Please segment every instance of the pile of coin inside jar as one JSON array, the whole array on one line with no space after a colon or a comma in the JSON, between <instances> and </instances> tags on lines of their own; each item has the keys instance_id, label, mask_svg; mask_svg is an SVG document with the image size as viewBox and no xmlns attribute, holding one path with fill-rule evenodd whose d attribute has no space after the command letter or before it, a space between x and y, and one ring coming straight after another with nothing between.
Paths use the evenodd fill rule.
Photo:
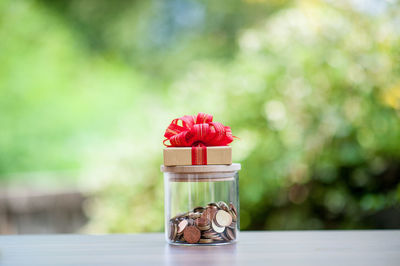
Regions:
<instances>
[{"instance_id":1,"label":"pile of coin inside jar","mask_svg":"<svg viewBox=\"0 0 400 266\"><path fill-rule=\"evenodd\" d=\"M213 244L230 242L236 239L237 215L237 211L234 205L231 202L229 205L222 201L215 203L210 203L205 207L197 207L186 213L178 215L170 219L169 226L169 237L172 242L187 244Z\"/></svg>"}]
</instances>

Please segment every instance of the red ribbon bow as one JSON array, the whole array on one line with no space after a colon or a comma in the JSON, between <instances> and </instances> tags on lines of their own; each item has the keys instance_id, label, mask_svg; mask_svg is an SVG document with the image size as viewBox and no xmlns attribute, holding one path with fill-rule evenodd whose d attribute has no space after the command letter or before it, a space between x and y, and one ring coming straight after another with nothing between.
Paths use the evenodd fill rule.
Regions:
<instances>
[{"instance_id":1,"label":"red ribbon bow","mask_svg":"<svg viewBox=\"0 0 400 266\"><path fill-rule=\"evenodd\" d=\"M218 122L212 122L214 116L203 113L198 113L198 116L194 115L192 116L186 115L180 118L174 119L168 127L164 135L165 139L162 143L168 147L179 147L202 146L223 146L227 145L233 141L233 136L230 127L224 125ZM165 143L169 140L170 145ZM181 125L177 125L181 120Z\"/></svg>"}]
</instances>

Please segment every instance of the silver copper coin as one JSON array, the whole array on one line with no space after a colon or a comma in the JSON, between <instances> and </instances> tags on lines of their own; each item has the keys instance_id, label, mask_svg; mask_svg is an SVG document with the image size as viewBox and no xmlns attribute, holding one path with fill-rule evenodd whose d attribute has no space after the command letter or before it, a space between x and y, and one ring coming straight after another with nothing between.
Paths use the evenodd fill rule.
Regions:
<instances>
[{"instance_id":1,"label":"silver copper coin","mask_svg":"<svg viewBox=\"0 0 400 266\"><path fill-rule=\"evenodd\" d=\"M203 238L211 239L215 241L220 241L224 239L218 234L214 232L215 233L205 233L201 236L203 236Z\"/></svg>"},{"instance_id":2,"label":"silver copper coin","mask_svg":"<svg viewBox=\"0 0 400 266\"><path fill-rule=\"evenodd\" d=\"M188 220L182 220L178 225L178 232L179 234L182 233L188 224Z\"/></svg>"},{"instance_id":3,"label":"silver copper coin","mask_svg":"<svg viewBox=\"0 0 400 266\"><path fill-rule=\"evenodd\" d=\"M188 223L188 226L190 226L194 225L195 221L194 223L194 219L190 218L187 219Z\"/></svg>"},{"instance_id":4,"label":"silver copper coin","mask_svg":"<svg viewBox=\"0 0 400 266\"><path fill-rule=\"evenodd\" d=\"M236 222L232 222L231 225L228 226L228 228L235 230L236 228Z\"/></svg>"},{"instance_id":5,"label":"silver copper coin","mask_svg":"<svg viewBox=\"0 0 400 266\"><path fill-rule=\"evenodd\" d=\"M202 226L197 225L197 228L201 230L202 231L206 231L210 229L211 228L210 224L206 224L208 225Z\"/></svg>"},{"instance_id":6,"label":"silver copper coin","mask_svg":"<svg viewBox=\"0 0 400 266\"><path fill-rule=\"evenodd\" d=\"M226 233L226 237L227 235L228 239L233 240L236 238L235 230L229 229L231 228L227 228Z\"/></svg>"},{"instance_id":7,"label":"silver copper coin","mask_svg":"<svg viewBox=\"0 0 400 266\"><path fill-rule=\"evenodd\" d=\"M218 233L217 233L211 229L210 230L203 232L202 231L202 236L205 238L210 238L210 239L214 238L218 236Z\"/></svg>"},{"instance_id":8,"label":"silver copper coin","mask_svg":"<svg viewBox=\"0 0 400 266\"><path fill-rule=\"evenodd\" d=\"M205 208L201 206L197 206L199 207L195 207L193 210L193 212L199 212L199 213L203 212Z\"/></svg>"},{"instance_id":9,"label":"silver copper coin","mask_svg":"<svg viewBox=\"0 0 400 266\"><path fill-rule=\"evenodd\" d=\"M204 207L200 206L196 207L192 210L184 213L179 214L170 219L169 229L169 233L168 235L171 241L180 243L199 244L207 244L229 242L236 238L236 231L237 211L234 205L231 202L229 205L222 201L215 203L213 202Z\"/></svg>"},{"instance_id":10,"label":"silver copper coin","mask_svg":"<svg viewBox=\"0 0 400 266\"><path fill-rule=\"evenodd\" d=\"M182 232L181 234L177 234L175 238L175 242L180 242L184 241L184 236Z\"/></svg>"},{"instance_id":11,"label":"silver copper coin","mask_svg":"<svg viewBox=\"0 0 400 266\"><path fill-rule=\"evenodd\" d=\"M201 233L199 229L197 227L193 226L187 226L184 231L184 237L186 241L187 242L191 244L196 244L194 243L200 242L199 241L201 237Z\"/></svg>"},{"instance_id":12,"label":"silver copper coin","mask_svg":"<svg viewBox=\"0 0 400 266\"><path fill-rule=\"evenodd\" d=\"M213 239L201 238L199 241L199 243L205 244L209 244L214 242L214 240Z\"/></svg>"},{"instance_id":13,"label":"silver copper coin","mask_svg":"<svg viewBox=\"0 0 400 266\"><path fill-rule=\"evenodd\" d=\"M232 205L232 201L229 205L229 206L232 212L233 211L234 212L237 217L237 210L233 204Z\"/></svg>"},{"instance_id":14,"label":"silver copper coin","mask_svg":"<svg viewBox=\"0 0 400 266\"><path fill-rule=\"evenodd\" d=\"M169 237L171 240L175 240L177 232L177 225L173 223L170 223L170 230Z\"/></svg>"},{"instance_id":15,"label":"silver copper coin","mask_svg":"<svg viewBox=\"0 0 400 266\"><path fill-rule=\"evenodd\" d=\"M217 225L216 225L214 221L212 221L212 228L215 232L220 233L222 233L225 229L225 227L221 227Z\"/></svg>"},{"instance_id":16,"label":"silver copper coin","mask_svg":"<svg viewBox=\"0 0 400 266\"><path fill-rule=\"evenodd\" d=\"M224 238L222 239L226 241L230 241L230 240L226 234L227 234L227 230L225 230L225 232L221 234L220 233L221 238Z\"/></svg>"},{"instance_id":17,"label":"silver copper coin","mask_svg":"<svg viewBox=\"0 0 400 266\"><path fill-rule=\"evenodd\" d=\"M229 213L232 217L232 221L235 222L236 222L237 218L237 216L234 211L230 210Z\"/></svg>"},{"instance_id":18,"label":"silver copper coin","mask_svg":"<svg viewBox=\"0 0 400 266\"><path fill-rule=\"evenodd\" d=\"M211 225L210 224L210 220L209 220L205 217L200 217L195 220L195 224L200 230L204 231L209 230Z\"/></svg>"},{"instance_id":19,"label":"silver copper coin","mask_svg":"<svg viewBox=\"0 0 400 266\"><path fill-rule=\"evenodd\" d=\"M201 217L202 214L198 212L192 212L189 214L189 218L193 219L197 219L197 218Z\"/></svg>"},{"instance_id":20,"label":"silver copper coin","mask_svg":"<svg viewBox=\"0 0 400 266\"><path fill-rule=\"evenodd\" d=\"M222 235L217 235L211 238L212 239L215 241L223 241L224 239L220 236Z\"/></svg>"},{"instance_id":21,"label":"silver copper coin","mask_svg":"<svg viewBox=\"0 0 400 266\"><path fill-rule=\"evenodd\" d=\"M206 217L200 216L202 217L200 217L195 220L195 224L198 226L205 226L210 224L210 220Z\"/></svg>"},{"instance_id":22,"label":"silver copper coin","mask_svg":"<svg viewBox=\"0 0 400 266\"><path fill-rule=\"evenodd\" d=\"M210 203L209 202L208 207L217 207L218 208L219 207L217 203Z\"/></svg>"},{"instance_id":23,"label":"silver copper coin","mask_svg":"<svg viewBox=\"0 0 400 266\"><path fill-rule=\"evenodd\" d=\"M229 207L228 206L225 202L221 201L220 200L217 204L219 208L227 212L229 211Z\"/></svg>"},{"instance_id":24,"label":"silver copper coin","mask_svg":"<svg viewBox=\"0 0 400 266\"><path fill-rule=\"evenodd\" d=\"M227 212L223 210L219 210L215 215L213 220L217 226L221 227L225 227L230 225L232 222L232 216Z\"/></svg>"},{"instance_id":25,"label":"silver copper coin","mask_svg":"<svg viewBox=\"0 0 400 266\"><path fill-rule=\"evenodd\" d=\"M211 239L217 234L211 233L202 233L202 237L204 238Z\"/></svg>"},{"instance_id":26,"label":"silver copper coin","mask_svg":"<svg viewBox=\"0 0 400 266\"><path fill-rule=\"evenodd\" d=\"M219 209L215 206L208 206L204 211L202 214L202 218L203 217L211 221L212 220L213 220L215 215L218 210Z\"/></svg>"}]
</instances>

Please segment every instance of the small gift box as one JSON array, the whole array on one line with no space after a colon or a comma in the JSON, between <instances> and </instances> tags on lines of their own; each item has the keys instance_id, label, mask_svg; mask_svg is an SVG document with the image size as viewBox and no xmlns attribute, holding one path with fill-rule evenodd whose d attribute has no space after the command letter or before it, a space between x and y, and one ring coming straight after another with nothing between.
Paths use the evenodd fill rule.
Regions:
<instances>
[{"instance_id":1,"label":"small gift box","mask_svg":"<svg viewBox=\"0 0 400 266\"><path fill-rule=\"evenodd\" d=\"M168 127L164 135L165 139L163 144L167 146L164 150L164 166L195 165L228 165L232 164L232 151L228 144L232 142L233 138L230 127L224 125L218 122L213 122L213 116L208 114L200 113L198 115L190 116L187 115L172 121Z\"/></svg>"},{"instance_id":2,"label":"small gift box","mask_svg":"<svg viewBox=\"0 0 400 266\"><path fill-rule=\"evenodd\" d=\"M163 152L164 158L164 166L190 165L217 165L215 164L227 165L232 164L232 150L230 146L211 146L209 147L203 146L199 147L173 147L165 148Z\"/></svg>"}]
</instances>

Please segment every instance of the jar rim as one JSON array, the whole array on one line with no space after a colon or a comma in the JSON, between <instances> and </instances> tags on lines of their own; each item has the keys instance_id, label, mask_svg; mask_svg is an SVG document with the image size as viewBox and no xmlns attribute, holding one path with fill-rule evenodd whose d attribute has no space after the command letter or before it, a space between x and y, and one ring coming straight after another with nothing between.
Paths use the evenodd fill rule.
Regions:
<instances>
[{"instance_id":1,"label":"jar rim","mask_svg":"<svg viewBox=\"0 0 400 266\"><path fill-rule=\"evenodd\" d=\"M233 163L229 165L196 165L174 166L167 166L161 165L161 170L162 172L173 173L200 173L221 172L232 172L239 171L241 168L241 164L237 163Z\"/></svg>"}]
</instances>

